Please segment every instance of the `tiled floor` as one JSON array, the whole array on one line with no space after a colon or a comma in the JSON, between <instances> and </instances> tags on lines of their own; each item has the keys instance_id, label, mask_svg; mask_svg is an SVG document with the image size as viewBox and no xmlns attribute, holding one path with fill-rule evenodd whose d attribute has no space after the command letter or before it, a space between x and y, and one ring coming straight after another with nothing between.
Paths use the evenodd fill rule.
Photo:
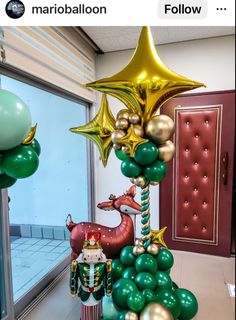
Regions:
<instances>
[{"instance_id":1,"label":"tiled floor","mask_svg":"<svg viewBox=\"0 0 236 320\"><path fill-rule=\"evenodd\" d=\"M13 286L14 298L15 302L18 299L35 284L47 273L68 255L69 255L71 251L69 241L65 240L56 240L33 238L20 238L15 240L11 244L12 263L13 277Z\"/></svg>"},{"instance_id":2,"label":"tiled floor","mask_svg":"<svg viewBox=\"0 0 236 320\"><path fill-rule=\"evenodd\" d=\"M194 292L197 297L199 304L199 311L194 320L235 320L235 299L229 297L226 283L235 283L235 278L234 274L235 262L235 258L226 258L197 254L178 251L172 251L175 258L175 263L171 271L171 278L181 287L186 288ZM77 298L71 298L68 287L69 275L67 274L50 293L26 318L26 320L42 320L46 319L55 320L79 320L79 303Z\"/></svg>"}]
</instances>

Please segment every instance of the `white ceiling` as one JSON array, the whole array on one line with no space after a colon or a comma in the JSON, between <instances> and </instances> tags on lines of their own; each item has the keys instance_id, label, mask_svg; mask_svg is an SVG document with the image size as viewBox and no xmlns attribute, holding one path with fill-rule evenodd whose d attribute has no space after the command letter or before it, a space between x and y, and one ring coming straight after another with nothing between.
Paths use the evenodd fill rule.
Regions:
<instances>
[{"instance_id":1,"label":"white ceiling","mask_svg":"<svg viewBox=\"0 0 236 320\"><path fill-rule=\"evenodd\" d=\"M107 52L131 49L135 48L140 33L141 27L81 27L87 34L97 45L103 52ZM169 43L199 39L222 36L235 34L235 27L153 27L151 28L155 43L156 44L162 44Z\"/></svg>"}]
</instances>

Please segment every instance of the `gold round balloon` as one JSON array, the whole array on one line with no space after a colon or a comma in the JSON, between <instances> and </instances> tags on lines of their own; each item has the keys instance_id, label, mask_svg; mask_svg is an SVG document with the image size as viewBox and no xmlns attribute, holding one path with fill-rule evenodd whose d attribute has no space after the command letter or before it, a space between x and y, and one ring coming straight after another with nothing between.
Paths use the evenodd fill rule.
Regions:
<instances>
[{"instance_id":1,"label":"gold round balloon","mask_svg":"<svg viewBox=\"0 0 236 320\"><path fill-rule=\"evenodd\" d=\"M115 130L111 135L111 139L114 144L115 144L118 142L116 141L124 137L126 134L123 130Z\"/></svg>"},{"instance_id":2,"label":"gold round balloon","mask_svg":"<svg viewBox=\"0 0 236 320\"><path fill-rule=\"evenodd\" d=\"M135 247L134 245L133 251L133 255L136 256L142 255L145 251L145 248L144 247L140 245L136 245Z\"/></svg>"},{"instance_id":3,"label":"gold round balloon","mask_svg":"<svg viewBox=\"0 0 236 320\"><path fill-rule=\"evenodd\" d=\"M116 128L121 130L125 130L128 129L129 125L129 121L128 120L124 118L121 118L117 120L115 126L116 124Z\"/></svg>"},{"instance_id":4,"label":"gold round balloon","mask_svg":"<svg viewBox=\"0 0 236 320\"><path fill-rule=\"evenodd\" d=\"M157 115L159 116L152 117L147 123L145 129L146 134L148 138L152 141L157 144L161 144L165 142L170 139L174 132L174 123L172 119L166 115Z\"/></svg>"},{"instance_id":5,"label":"gold round balloon","mask_svg":"<svg viewBox=\"0 0 236 320\"><path fill-rule=\"evenodd\" d=\"M169 140L159 146L158 147L159 155L159 159L165 162L172 160L175 154L175 146L173 142Z\"/></svg>"},{"instance_id":6,"label":"gold round balloon","mask_svg":"<svg viewBox=\"0 0 236 320\"><path fill-rule=\"evenodd\" d=\"M140 119L139 115L135 113L131 113L129 116L129 119L128 119L131 124L139 124L140 120Z\"/></svg>"},{"instance_id":7,"label":"gold round balloon","mask_svg":"<svg viewBox=\"0 0 236 320\"><path fill-rule=\"evenodd\" d=\"M134 183L134 179L136 178L130 178L130 181L133 185Z\"/></svg>"},{"instance_id":8,"label":"gold round balloon","mask_svg":"<svg viewBox=\"0 0 236 320\"><path fill-rule=\"evenodd\" d=\"M135 124L134 127L134 131L137 136L143 137L144 135L144 130L142 126L137 124Z\"/></svg>"},{"instance_id":9,"label":"gold round balloon","mask_svg":"<svg viewBox=\"0 0 236 320\"><path fill-rule=\"evenodd\" d=\"M117 120L120 119L124 119L128 120L129 119L130 111L127 109L124 109L120 110L117 114Z\"/></svg>"},{"instance_id":10,"label":"gold round balloon","mask_svg":"<svg viewBox=\"0 0 236 320\"><path fill-rule=\"evenodd\" d=\"M153 181L148 182L150 183L150 185L156 186L160 183L159 182Z\"/></svg>"},{"instance_id":11,"label":"gold round balloon","mask_svg":"<svg viewBox=\"0 0 236 320\"><path fill-rule=\"evenodd\" d=\"M122 148L121 148L123 153L127 155L131 154L130 153L130 151L128 147L126 146L122 146Z\"/></svg>"},{"instance_id":12,"label":"gold round balloon","mask_svg":"<svg viewBox=\"0 0 236 320\"><path fill-rule=\"evenodd\" d=\"M113 149L116 150L120 150L122 146L121 144L115 143L113 145Z\"/></svg>"},{"instance_id":13,"label":"gold round balloon","mask_svg":"<svg viewBox=\"0 0 236 320\"><path fill-rule=\"evenodd\" d=\"M142 239L137 238L135 241L135 245L138 246L143 246L143 242Z\"/></svg>"},{"instance_id":14,"label":"gold round balloon","mask_svg":"<svg viewBox=\"0 0 236 320\"><path fill-rule=\"evenodd\" d=\"M160 247L159 245L153 243L151 244L147 247L147 252L155 256L156 255L159 253Z\"/></svg>"},{"instance_id":15,"label":"gold round balloon","mask_svg":"<svg viewBox=\"0 0 236 320\"><path fill-rule=\"evenodd\" d=\"M141 176L139 176L134 179L134 184L139 187L142 187L146 185L146 181L145 177Z\"/></svg>"},{"instance_id":16,"label":"gold round balloon","mask_svg":"<svg viewBox=\"0 0 236 320\"><path fill-rule=\"evenodd\" d=\"M135 312L129 311L128 311L125 316L125 320L138 320L138 316Z\"/></svg>"},{"instance_id":17,"label":"gold round balloon","mask_svg":"<svg viewBox=\"0 0 236 320\"><path fill-rule=\"evenodd\" d=\"M140 320L174 320L174 319L170 311L163 305L159 303L150 303L145 307L141 313L140 318Z\"/></svg>"}]
</instances>

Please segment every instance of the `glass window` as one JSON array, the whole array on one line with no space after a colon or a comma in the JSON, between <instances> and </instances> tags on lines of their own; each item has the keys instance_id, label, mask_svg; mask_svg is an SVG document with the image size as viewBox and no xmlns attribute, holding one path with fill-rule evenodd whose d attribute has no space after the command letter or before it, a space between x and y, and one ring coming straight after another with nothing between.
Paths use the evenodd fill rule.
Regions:
<instances>
[{"instance_id":1,"label":"glass window","mask_svg":"<svg viewBox=\"0 0 236 320\"><path fill-rule=\"evenodd\" d=\"M12 92L21 98L28 106L32 115L33 124L38 124L36 138L41 146L40 165L38 170L33 176L26 179L18 180L16 184L9 189L10 204L9 204L11 245L14 298L15 301L19 299L49 272L70 254L69 233L65 227L66 216L70 213L76 221L88 220L88 159L86 139L69 131L70 127L78 126L86 123L86 106L71 101L5 76L1 76L1 87Z\"/></svg>"}]
</instances>

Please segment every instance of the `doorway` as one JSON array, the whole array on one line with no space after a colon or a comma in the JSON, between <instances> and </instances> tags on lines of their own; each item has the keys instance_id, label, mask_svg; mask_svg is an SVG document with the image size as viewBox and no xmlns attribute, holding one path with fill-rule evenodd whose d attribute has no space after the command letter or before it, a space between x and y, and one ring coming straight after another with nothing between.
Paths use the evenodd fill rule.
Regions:
<instances>
[{"instance_id":1,"label":"doorway","mask_svg":"<svg viewBox=\"0 0 236 320\"><path fill-rule=\"evenodd\" d=\"M224 91L180 96L171 100L162 108L162 112L174 119L176 127L174 138L174 142L176 146L176 157L170 164L166 179L161 183L160 194L160 225L168 227L166 239L170 248L174 249L225 256L230 256L231 252L233 175L234 153L235 117L234 91ZM171 197L172 201L165 200Z\"/></svg>"}]
</instances>

